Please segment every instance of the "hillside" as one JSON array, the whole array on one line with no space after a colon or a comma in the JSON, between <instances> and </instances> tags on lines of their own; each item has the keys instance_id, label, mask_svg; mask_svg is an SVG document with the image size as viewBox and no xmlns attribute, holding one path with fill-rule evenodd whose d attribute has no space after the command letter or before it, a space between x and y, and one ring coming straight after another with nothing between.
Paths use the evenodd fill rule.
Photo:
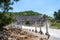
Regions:
<instances>
[{"instance_id":1,"label":"hillside","mask_svg":"<svg viewBox=\"0 0 60 40\"><path fill-rule=\"evenodd\" d=\"M21 12L14 12L15 15L21 16L25 16L36 15L42 15L42 14L37 12L31 11L25 11Z\"/></svg>"}]
</instances>

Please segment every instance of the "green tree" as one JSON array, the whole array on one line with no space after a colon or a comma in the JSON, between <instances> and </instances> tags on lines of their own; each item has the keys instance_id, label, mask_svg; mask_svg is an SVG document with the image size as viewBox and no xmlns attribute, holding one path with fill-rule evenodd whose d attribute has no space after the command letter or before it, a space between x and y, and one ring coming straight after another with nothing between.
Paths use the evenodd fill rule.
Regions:
<instances>
[{"instance_id":1,"label":"green tree","mask_svg":"<svg viewBox=\"0 0 60 40\"><path fill-rule=\"evenodd\" d=\"M15 1L18 2L16 1L20 1L18 0L0 0L0 9L2 9L4 13L5 12L6 12L13 9L10 5L13 5Z\"/></svg>"},{"instance_id":2,"label":"green tree","mask_svg":"<svg viewBox=\"0 0 60 40\"><path fill-rule=\"evenodd\" d=\"M59 9L57 13L55 10L54 15L55 20L60 20L60 11Z\"/></svg>"},{"instance_id":3,"label":"green tree","mask_svg":"<svg viewBox=\"0 0 60 40\"><path fill-rule=\"evenodd\" d=\"M0 10L3 12L0 12L0 28L4 28L2 27L5 26L9 24L14 20L13 15L14 14L8 14L9 12L8 11L13 9L14 8L10 6L14 4L14 2L20 1L18 0L0 0Z\"/></svg>"},{"instance_id":4,"label":"green tree","mask_svg":"<svg viewBox=\"0 0 60 40\"><path fill-rule=\"evenodd\" d=\"M2 27L7 25L11 23L13 20L14 22L15 17L14 19L13 16L8 15L10 14L6 14L0 13L0 28L2 28Z\"/></svg>"}]
</instances>

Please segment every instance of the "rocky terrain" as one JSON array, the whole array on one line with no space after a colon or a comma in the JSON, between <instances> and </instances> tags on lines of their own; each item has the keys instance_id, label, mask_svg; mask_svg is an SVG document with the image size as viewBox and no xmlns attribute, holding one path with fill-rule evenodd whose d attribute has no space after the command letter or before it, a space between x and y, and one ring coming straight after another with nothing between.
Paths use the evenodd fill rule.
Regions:
<instances>
[{"instance_id":1,"label":"rocky terrain","mask_svg":"<svg viewBox=\"0 0 60 40\"><path fill-rule=\"evenodd\" d=\"M18 28L5 28L2 30L0 30L0 40L48 40L46 36L42 35L41 35L38 33L33 32L26 30Z\"/></svg>"}]
</instances>

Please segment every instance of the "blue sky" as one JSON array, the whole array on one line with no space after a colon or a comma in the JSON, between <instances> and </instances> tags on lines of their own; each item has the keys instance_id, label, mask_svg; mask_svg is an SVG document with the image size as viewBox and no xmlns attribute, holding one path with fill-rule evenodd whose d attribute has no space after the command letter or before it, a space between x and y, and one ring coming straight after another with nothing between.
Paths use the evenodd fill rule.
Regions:
<instances>
[{"instance_id":1,"label":"blue sky","mask_svg":"<svg viewBox=\"0 0 60 40\"><path fill-rule=\"evenodd\" d=\"M44 14L54 17L53 16L54 11L58 11L60 8L60 0L22 0L18 2L13 5L14 9L13 8L12 12L16 12L25 11L31 10Z\"/></svg>"}]
</instances>

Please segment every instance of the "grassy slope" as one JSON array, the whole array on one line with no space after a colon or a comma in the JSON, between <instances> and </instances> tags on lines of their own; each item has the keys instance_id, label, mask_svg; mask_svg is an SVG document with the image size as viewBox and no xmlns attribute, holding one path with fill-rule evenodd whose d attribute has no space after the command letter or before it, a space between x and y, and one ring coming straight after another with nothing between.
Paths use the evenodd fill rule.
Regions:
<instances>
[{"instance_id":1,"label":"grassy slope","mask_svg":"<svg viewBox=\"0 0 60 40\"><path fill-rule=\"evenodd\" d=\"M51 26L51 28L55 28L60 29L60 23L55 23L55 24Z\"/></svg>"}]
</instances>

